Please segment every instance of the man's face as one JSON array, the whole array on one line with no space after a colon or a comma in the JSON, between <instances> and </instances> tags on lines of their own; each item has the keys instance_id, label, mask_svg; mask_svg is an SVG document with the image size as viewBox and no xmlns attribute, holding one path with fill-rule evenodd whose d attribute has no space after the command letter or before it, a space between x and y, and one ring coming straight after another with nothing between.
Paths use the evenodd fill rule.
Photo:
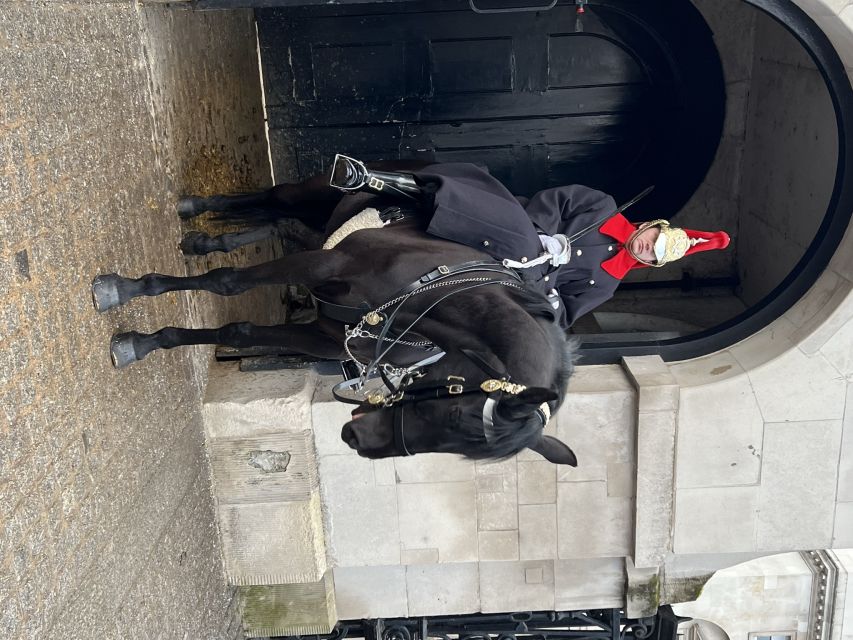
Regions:
<instances>
[{"instance_id":1,"label":"man's face","mask_svg":"<svg viewBox=\"0 0 853 640\"><path fill-rule=\"evenodd\" d=\"M657 226L652 226L639 233L631 240L629 248L631 253L639 259L647 263L654 264L657 262L656 256L654 250L654 245L660 234L660 228Z\"/></svg>"}]
</instances>

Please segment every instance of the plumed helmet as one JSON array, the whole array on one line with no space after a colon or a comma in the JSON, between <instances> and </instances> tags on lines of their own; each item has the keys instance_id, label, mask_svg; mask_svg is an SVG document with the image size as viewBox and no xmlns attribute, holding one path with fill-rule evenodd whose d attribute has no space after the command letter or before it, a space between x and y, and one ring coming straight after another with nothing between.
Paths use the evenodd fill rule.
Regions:
<instances>
[{"instance_id":1,"label":"plumed helmet","mask_svg":"<svg viewBox=\"0 0 853 640\"><path fill-rule=\"evenodd\" d=\"M667 220L659 219L641 223L624 244L634 259L643 264L655 267L661 267L669 263L696 252L717 249L722 249L728 246L730 239L729 235L724 231L714 232L695 231L672 226ZM631 250L631 243L639 234L654 226L660 227L660 233L654 244L655 262L648 262L635 255Z\"/></svg>"}]
</instances>

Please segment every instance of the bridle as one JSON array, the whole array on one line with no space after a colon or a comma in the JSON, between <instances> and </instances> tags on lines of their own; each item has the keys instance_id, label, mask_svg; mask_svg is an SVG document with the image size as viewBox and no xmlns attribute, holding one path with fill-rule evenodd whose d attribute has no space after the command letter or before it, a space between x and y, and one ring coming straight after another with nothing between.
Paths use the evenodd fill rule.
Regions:
<instances>
[{"instance_id":1,"label":"bridle","mask_svg":"<svg viewBox=\"0 0 853 640\"><path fill-rule=\"evenodd\" d=\"M396 447L405 456L413 455L405 443L405 407L416 402L483 393L487 394L482 413L484 432L487 441L494 437L494 413L501 394L517 395L528 387L511 382L509 372L496 370L476 354L466 349L460 351L488 376L480 383L469 385L463 376L449 375L446 380L436 382L420 381L427 376L427 368L441 359L446 354L430 341L410 342L403 339L434 307L454 295L484 286L501 285L523 290L522 279L516 271L493 261L475 261L449 267L441 265L402 289L384 304L366 312L352 329L346 328L345 350L359 368L359 375L336 385L333 390L334 397L341 402L361 405L363 401L342 396L339 392L345 389L363 389L367 380L373 377L380 377L388 392L376 390L367 393L367 401L378 409L391 407L394 412L394 439ZM429 305L404 329L394 337L390 337L392 327L403 305L416 296L443 287L455 287ZM392 348L398 345L428 348L432 354L408 367L398 367L383 361ZM356 338L376 339L374 358L367 364L360 363L349 348L349 341ZM550 417L550 406L543 402L535 411L544 428ZM504 277L457 277L470 272L495 272ZM365 325L374 327L380 324L384 325L378 335L365 329Z\"/></svg>"}]
</instances>

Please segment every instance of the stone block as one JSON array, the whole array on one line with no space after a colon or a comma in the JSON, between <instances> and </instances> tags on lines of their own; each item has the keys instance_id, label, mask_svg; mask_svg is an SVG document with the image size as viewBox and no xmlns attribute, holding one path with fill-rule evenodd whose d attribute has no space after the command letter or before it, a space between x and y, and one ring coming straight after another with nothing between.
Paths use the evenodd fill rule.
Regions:
<instances>
[{"instance_id":1,"label":"stone block","mask_svg":"<svg viewBox=\"0 0 853 640\"><path fill-rule=\"evenodd\" d=\"M436 548L426 548L422 549L405 549L401 550L401 563L406 565L411 564L435 564L439 562L439 550Z\"/></svg>"},{"instance_id":2,"label":"stone block","mask_svg":"<svg viewBox=\"0 0 853 640\"><path fill-rule=\"evenodd\" d=\"M636 494L636 469L635 465L626 463L609 463L607 469L607 493L608 497L623 498L633 498Z\"/></svg>"},{"instance_id":3,"label":"stone block","mask_svg":"<svg viewBox=\"0 0 853 640\"><path fill-rule=\"evenodd\" d=\"M475 613L481 610L479 570L478 563L455 563L432 565L411 565L406 568L406 586L409 603L409 616L445 615Z\"/></svg>"},{"instance_id":4,"label":"stone block","mask_svg":"<svg viewBox=\"0 0 853 640\"><path fill-rule=\"evenodd\" d=\"M626 498L608 498L606 492L606 482L575 482L559 484L557 504L559 559L626 556L632 552L633 526L634 517L633 508L633 500Z\"/></svg>"},{"instance_id":5,"label":"stone block","mask_svg":"<svg viewBox=\"0 0 853 640\"><path fill-rule=\"evenodd\" d=\"M726 111L723 135L735 138L745 139L746 121L748 110L749 88L750 82L746 80L726 81ZM740 184L737 188L732 194L740 193Z\"/></svg>"},{"instance_id":6,"label":"stone block","mask_svg":"<svg viewBox=\"0 0 853 640\"><path fill-rule=\"evenodd\" d=\"M678 488L746 485L758 483L761 471L761 456L764 422L748 378L744 376L702 386L682 389L678 422L678 454L676 458L676 480Z\"/></svg>"},{"instance_id":7,"label":"stone block","mask_svg":"<svg viewBox=\"0 0 853 640\"><path fill-rule=\"evenodd\" d=\"M675 518L673 532L673 550L676 554L750 552L755 550L755 533L758 505L759 486L735 487L686 489L678 489L676 493Z\"/></svg>"},{"instance_id":8,"label":"stone block","mask_svg":"<svg viewBox=\"0 0 853 640\"><path fill-rule=\"evenodd\" d=\"M457 455L437 453L430 453L404 458L394 458L394 463L399 483L423 483L465 481L474 480L474 461Z\"/></svg>"},{"instance_id":9,"label":"stone block","mask_svg":"<svg viewBox=\"0 0 853 640\"><path fill-rule=\"evenodd\" d=\"M209 451L214 493L219 504L308 500L313 492L318 490L317 464L314 455L313 440L310 430L266 435L250 438L218 438L210 441Z\"/></svg>"},{"instance_id":10,"label":"stone block","mask_svg":"<svg viewBox=\"0 0 853 640\"><path fill-rule=\"evenodd\" d=\"M406 590L406 568L402 566L374 566L372 567L335 567L334 572L334 584L336 607L340 619L356 619L386 617L408 617L408 602Z\"/></svg>"},{"instance_id":11,"label":"stone block","mask_svg":"<svg viewBox=\"0 0 853 640\"><path fill-rule=\"evenodd\" d=\"M838 468L835 462L839 459L841 440L841 421L810 421L767 424L765 428L762 475L758 506L759 511L756 534L758 551L778 551L829 548L832 542Z\"/></svg>"},{"instance_id":12,"label":"stone block","mask_svg":"<svg viewBox=\"0 0 853 640\"><path fill-rule=\"evenodd\" d=\"M510 482L508 477L504 475L477 475L475 482L475 486L478 493L503 493Z\"/></svg>"},{"instance_id":13,"label":"stone block","mask_svg":"<svg viewBox=\"0 0 853 640\"><path fill-rule=\"evenodd\" d=\"M673 474L676 424L677 417L674 411L639 413L637 441L637 463L633 560L637 566L644 567L660 565L670 548L673 504L674 481Z\"/></svg>"},{"instance_id":14,"label":"stone block","mask_svg":"<svg viewBox=\"0 0 853 640\"><path fill-rule=\"evenodd\" d=\"M542 561L494 562L480 562L480 589L481 609L482 613L492 613L510 611L554 610L554 560Z\"/></svg>"},{"instance_id":15,"label":"stone block","mask_svg":"<svg viewBox=\"0 0 853 640\"><path fill-rule=\"evenodd\" d=\"M502 487L502 491L478 491L476 496L477 512L477 527L479 531L494 530L514 530L518 528L518 485L517 462L514 458L500 463L477 464L477 481L482 488L495 489ZM491 478L500 478L500 485L495 481Z\"/></svg>"},{"instance_id":16,"label":"stone block","mask_svg":"<svg viewBox=\"0 0 853 640\"><path fill-rule=\"evenodd\" d=\"M792 335L792 340L798 343L800 350L809 355L818 351L843 327L853 318L853 283L846 279L836 275L828 268L801 301L807 299L811 302L803 313L812 312L812 315L807 318ZM817 306L822 302L822 306Z\"/></svg>"},{"instance_id":17,"label":"stone block","mask_svg":"<svg viewBox=\"0 0 853 640\"><path fill-rule=\"evenodd\" d=\"M397 482L397 478L393 458L386 458L384 459L378 459L373 461L374 475L375 484L378 486L384 486L395 485Z\"/></svg>"},{"instance_id":18,"label":"stone block","mask_svg":"<svg viewBox=\"0 0 853 640\"><path fill-rule=\"evenodd\" d=\"M320 479L328 531L329 552L337 566L392 565L400 563L400 535L397 502L397 485L376 486L375 482L373 462L356 456L337 456L333 455L320 458Z\"/></svg>"},{"instance_id":19,"label":"stone block","mask_svg":"<svg viewBox=\"0 0 853 640\"><path fill-rule=\"evenodd\" d=\"M807 356L797 349L791 349L772 362L748 372L763 417L766 422L837 420L842 418L846 388L845 382L839 375L837 370L820 354Z\"/></svg>"},{"instance_id":20,"label":"stone block","mask_svg":"<svg viewBox=\"0 0 853 640\"><path fill-rule=\"evenodd\" d=\"M570 379L568 390L569 394L595 393L600 394L622 391L630 391L634 388L620 365L586 365L575 369L574 373Z\"/></svg>"},{"instance_id":21,"label":"stone block","mask_svg":"<svg viewBox=\"0 0 853 640\"><path fill-rule=\"evenodd\" d=\"M844 324L830 337L820 349L820 353L844 376L849 379L853 379L853 296L851 296L844 309L850 316Z\"/></svg>"},{"instance_id":22,"label":"stone block","mask_svg":"<svg viewBox=\"0 0 853 640\"><path fill-rule=\"evenodd\" d=\"M520 505L518 514L519 520L519 529L518 533L520 560L554 559L557 553L557 509L556 504L546 504L542 505Z\"/></svg>"},{"instance_id":23,"label":"stone block","mask_svg":"<svg viewBox=\"0 0 853 640\"><path fill-rule=\"evenodd\" d=\"M311 426L311 402L318 376L309 370L293 370L254 372L239 372L237 363L218 363L211 366L202 410L207 437L211 439L223 437L235 438L248 437L285 431L302 431Z\"/></svg>"},{"instance_id":24,"label":"stone block","mask_svg":"<svg viewBox=\"0 0 853 640\"><path fill-rule=\"evenodd\" d=\"M738 193L740 189L741 169L744 150L744 144L743 131L738 137L726 135L721 137L714 161L709 169L704 183L720 190L724 193L729 194ZM716 224L708 228L718 228Z\"/></svg>"},{"instance_id":25,"label":"stone block","mask_svg":"<svg viewBox=\"0 0 853 640\"><path fill-rule=\"evenodd\" d=\"M319 393L315 395L315 400L311 407L311 411L316 451L318 456L338 455L357 456L356 452L347 445L340 436L342 426L351 419L351 413L352 409L350 405L332 400L317 401L316 397Z\"/></svg>"},{"instance_id":26,"label":"stone block","mask_svg":"<svg viewBox=\"0 0 853 640\"><path fill-rule=\"evenodd\" d=\"M853 548L853 502L840 502L836 504L833 537L831 547L835 549Z\"/></svg>"},{"instance_id":27,"label":"stone block","mask_svg":"<svg viewBox=\"0 0 853 640\"><path fill-rule=\"evenodd\" d=\"M335 606L335 586L329 570L321 580L313 583L239 587L237 595L242 621L247 637L255 637L329 634L338 620L338 613Z\"/></svg>"},{"instance_id":28,"label":"stone block","mask_svg":"<svg viewBox=\"0 0 853 640\"><path fill-rule=\"evenodd\" d=\"M682 391L687 387L701 386L737 377L745 373L743 368L732 355L729 351L721 351L703 357L670 364L669 367L672 374Z\"/></svg>"},{"instance_id":29,"label":"stone block","mask_svg":"<svg viewBox=\"0 0 853 640\"><path fill-rule=\"evenodd\" d=\"M749 372L771 361L795 347L789 337L796 329L791 322L782 316L757 333L727 349L744 370Z\"/></svg>"},{"instance_id":30,"label":"stone block","mask_svg":"<svg viewBox=\"0 0 853 640\"><path fill-rule=\"evenodd\" d=\"M849 281L844 287L844 280L831 269L826 269L803 297L798 300L784 315L797 329L798 334L806 324L810 324L815 320L816 316L820 318L817 323L822 324L826 316L825 309L841 287L844 291L844 295L828 308L833 309L846 295L849 290Z\"/></svg>"},{"instance_id":31,"label":"stone block","mask_svg":"<svg viewBox=\"0 0 853 640\"><path fill-rule=\"evenodd\" d=\"M555 562L555 610L574 610L590 608L620 608L624 606L626 581L625 576L625 561L621 558L597 558L593 559L561 560Z\"/></svg>"},{"instance_id":32,"label":"stone block","mask_svg":"<svg viewBox=\"0 0 853 640\"><path fill-rule=\"evenodd\" d=\"M626 616L632 618L641 618L654 616L657 612L660 605L660 571L658 567L652 568L638 569L628 560L627 567Z\"/></svg>"},{"instance_id":33,"label":"stone block","mask_svg":"<svg viewBox=\"0 0 853 640\"><path fill-rule=\"evenodd\" d=\"M464 482L437 482L425 484L397 484L400 539L402 549L438 548L440 562L461 562L477 560L476 510L474 481Z\"/></svg>"},{"instance_id":34,"label":"stone block","mask_svg":"<svg viewBox=\"0 0 853 640\"><path fill-rule=\"evenodd\" d=\"M483 561L498 561L519 560L519 532L514 530L510 531L482 531L478 532L479 545L479 559Z\"/></svg>"},{"instance_id":35,"label":"stone block","mask_svg":"<svg viewBox=\"0 0 853 640\"><path fill-rule=\"evenodd\" d=\"M635 391L631 388L599 393L569 393L557 416L557 436L571 447L577 455L579 463L578 468L558 467L557 472L558 482L606 481L608 463L633 463L635 459L636 409Z\"/></svg>"},{"instance_id":36,"label":"stone block","mask_svg":"<svg viewBox=\"0 0 853 640\"><path fill-rule=\"evenodd\" d=\"M740 3L723 3L712 0L695 0L694 2L713 31L714 39L720 52L724 69L726 83L750 79L752 73L753 45L755 29L756 13L751 6Z\"/></svg>"},{"instance_id":37,"label":"stone block","mask_svg":"<svg viewBox=\"0 0 853 640\"><path fill-rule=\"evenodd\" d=\"M837 502L853 502L853 384L848 383L848 387L845 414L842 426L842 440L840 460Z\"/></svg>"},{"instance_id":38,"label":"stone block","mask_svg":"<svg viewBox=\"0 0 853 640\"><path fill-rule=\"evenodd\" d=\"M316 582L322 579L327 567L319 494L314 493L308 502L281 502L223 505L218 510L225 570L229 583L239 585L266 585Z\"/></svg>"},{"instance_id":39,"label":"stone block","mask_svg":"<svg viewBox=\"0 0 853 640\"><path fill-rule=\"evenodd\" d=\"M623 358L623 365L639 393L638 407L640 412L670 411L676 411L678 407L678 386L668 367L658 355L652 356L635 356Z\"/></svg>"},{"instance_id":40,"label":"stone block","mask_svg":"<svg viewBox=\"0 0 853 640\"><path fill-rule=\"evenodd\" d=\"M556 502L556 465L546 461L518 461L518 501L519 505L528 504L547 504Z\"/></svg>"}]
</instances>

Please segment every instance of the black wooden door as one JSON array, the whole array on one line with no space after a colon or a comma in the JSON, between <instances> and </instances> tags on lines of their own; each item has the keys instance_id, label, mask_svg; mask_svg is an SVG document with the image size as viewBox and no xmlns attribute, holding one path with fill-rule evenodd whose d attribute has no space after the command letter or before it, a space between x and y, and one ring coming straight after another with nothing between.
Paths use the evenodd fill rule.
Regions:
<instances>
[{"instance_id":1,"label":"black wooden door","mask_svg":"<svg viewBox=\"0 0 853 640\"><path fill-rule=\"evenodd\" d=\"M305 177L325 169L336 151L364 159L421 157L441 161L471 161L484 164L517 194L529 195L545 187L576 182L599 188L623 200L650 184L658 185L654 194L633 212L635 218L667 216L677 211L698 186L713 157L722 127L724 92L720 64L708 28L688 0L608 0L590 3L580 22L573 2L545 12L477 15L459 3L439 5L435 2L264 10L257 11L274 168L279 181Z\"/></svg>"}]
</instances>

